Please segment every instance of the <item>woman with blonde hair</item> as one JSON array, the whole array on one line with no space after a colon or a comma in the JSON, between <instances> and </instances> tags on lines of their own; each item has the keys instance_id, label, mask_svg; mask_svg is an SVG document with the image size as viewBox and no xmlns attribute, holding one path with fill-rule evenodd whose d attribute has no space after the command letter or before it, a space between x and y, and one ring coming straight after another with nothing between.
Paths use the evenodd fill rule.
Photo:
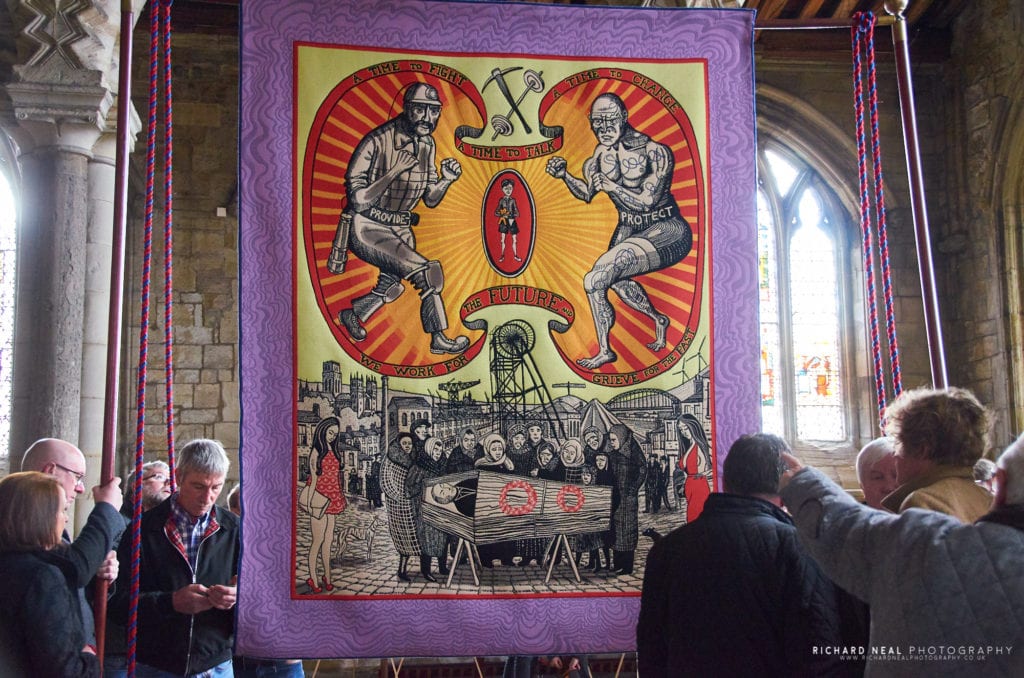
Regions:
<instances>
[{"instance_id":1,"label":"woman with blonde hair","mask_svg":"<svg viewBox=\"0 0 1024 678\"><path fill-rule=\"evenodd\" d=\"M36 472L13 473L0 481L0 573L0 607L4 612L0 626L0 676L100 676L100 668L94 650L86 645L81 613L76 590L83 585L82 572L63 556L62 535L66 523L64 490L54 476ZM91 573L96 571L107 552L89 554Z\"/></svg>"}]
</instances>

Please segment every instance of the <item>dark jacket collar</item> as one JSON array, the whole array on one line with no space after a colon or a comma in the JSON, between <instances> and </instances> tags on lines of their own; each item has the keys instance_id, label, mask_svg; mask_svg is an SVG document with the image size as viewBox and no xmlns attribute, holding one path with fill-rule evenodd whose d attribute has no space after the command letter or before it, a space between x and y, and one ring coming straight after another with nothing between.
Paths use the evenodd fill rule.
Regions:
<instances>
[{"instance_id":1,"label":"dark jacket collar","mask_svg":"<svg viewBox=\"0 0 1024 678\"><path fill-rule=\"evenodd\" d=\"M985 515L980 518L975 522L989 522L1004 525L1024 532L1024 504L1010 504L995 508Z\"/></svg>"},{"instance_id":2,"label":"dark jacket collar","mask_svg":"<svg viewBox=\"0 0 1024 678\"><path fill-rule=\"evenodd\" d=\"M712 513L735 513L753 515L761 514L775 519L786 524L792 525L793 523L789 515L781 508L767 501L757 497L719 492L710 494L705 504L702 515Z\"/></svg>"}]
</instances>

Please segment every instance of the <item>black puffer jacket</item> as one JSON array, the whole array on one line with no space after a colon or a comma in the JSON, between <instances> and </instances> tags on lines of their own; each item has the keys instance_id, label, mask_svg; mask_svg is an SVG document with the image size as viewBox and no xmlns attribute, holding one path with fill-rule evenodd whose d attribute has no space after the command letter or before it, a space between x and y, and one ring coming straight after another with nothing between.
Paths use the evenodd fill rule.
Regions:
<instances>
[{"instance_id":1,"label":"black puffer jacket","mask_svg":"<svg viewBox=\"0 0 1024 678\"><path fill-rule=\"evenodd\" d=\"M234 627L234 610L211 609L195 615L185 615L174 610L172 600L173 592L193 583L209 586L230 584L238 570L239 552L238 517L218 506L211 520L217 520L218 529L204 540L200 547L195 576L185 557L170 540L164 530L171 518L172 497L143 515L141 525L140 591L138 609L137 659L141 663L179 675L201 672L231 659ZM120 567L116 593L111 603L111 613L119 623L127 623L131 570L131 534L125 534L118 551Z\"/></svg>"},{"instance_id":2,"label":"black puffer jacket","mask_svg":"<svg viewBox=\"0 0 1024 678\"><path fill-rule=\"evenodd\" d=\"M717 493L710 495L699 518L669 534L653 546L647 559L637 634L639 674L645 678L664 676L734 676L785 677L841 675L844 667L824 649L842 645L836 588L798 544L796 531L787 515L775 505L754 497Z\"/></svg>"},{"instance_id":3,"label":"black puffer jacket","mask_svg":"<svg viewBox=\"0 0 1024 678\"><path fill-rule=\"evenodd\" d=\"M74 567L51 552L32 551L28 552L7 552L0 554L0 608L3 612L0 628L0 676L78 677L100 676L99 666L96 656L82 651L86 643L77 591L69 581L74 579Z\"/></svg>"}]
</instances>

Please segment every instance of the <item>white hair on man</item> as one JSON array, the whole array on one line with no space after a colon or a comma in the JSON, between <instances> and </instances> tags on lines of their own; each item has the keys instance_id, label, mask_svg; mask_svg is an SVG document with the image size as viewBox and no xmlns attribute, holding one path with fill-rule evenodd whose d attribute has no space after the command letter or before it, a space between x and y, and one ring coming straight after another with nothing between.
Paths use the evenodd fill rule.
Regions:
<instances>
[{"instance_id":1,"label":"white hair on man","mask_svg":"<svg viewBox=\"0 0 1024 678\"><path fill-rule=\"evenodd\" d=\"M997 477L1001 476L1000 481L1005 489L1005 496L1004 503L1008 505L1017 504L1024 504L1024 434L1022 434L1000 455L996 462L997 467L1002 470L1002 474L997 473Z\"/></svg>"},{"instance_id":2,"label":"white hair on man","mask_svg":"<svg viewBox=\"0 0 1024 678\"><path fill-rule=\"evenodd\" d=\"M143 464L142 469L143 476L149 475L150 472L157 473L169 474L170 469L166 462L159 460L155 460Z\"/></svg>"},{"instance_id":3,"label":"white hair on man","mask_svg":"<svg viewBox=\"0 0 1024 678\"><path fill-rule=\"evenodd\" d=\"M991 480L994 476L997 466L993 461L983 457L976 462L973 467L973 476L976 482L983 483Z\"/></svg>"},{"instance_id":4,"label":"white hair on man","mask_svg":"<svg viewBox=\"0 0 1024 678\"><path fill-rule=\"evenodd\" d=\"M866 444L859 452L856 461L856 470L858 481L862 486L867 479L867 475L873 465L878 461L886 456L894 454L895 446L895 441L892 437L884 436L873 440Z\"/></svg>"},{"instance_id":5,"label":"white hair on man","mask_svg":"<svg viewBox=\"0 0 1024 678\"><path fill-rule=\"evenodd\" d=\"M208 439L197 439L191 441L181 448L177 456L176 471L179 481L191 472L197 472L201 474L226 475L230 467L230 461L223 447L219 441Z\"/></svg>"}]
</instances>

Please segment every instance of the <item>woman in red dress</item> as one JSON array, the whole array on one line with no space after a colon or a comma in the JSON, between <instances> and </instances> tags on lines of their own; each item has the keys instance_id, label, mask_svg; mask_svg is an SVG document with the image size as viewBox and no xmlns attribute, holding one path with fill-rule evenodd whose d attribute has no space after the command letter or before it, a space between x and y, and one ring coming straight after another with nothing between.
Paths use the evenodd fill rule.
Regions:
<instances>
[{"instance_id":1,"label":"woman in red dress","mask_svg":"<svg viewBox=\"0 0 1024 678\"><path fill-rule=\"evenodd\" d=\"M327 592L333 590L330 571L331 549L334 539L336 518L346 507L346 501L342 486L342 473L344 461L340 443L340 419L332 416L320 420L314 432L310 460L310 475L306 482L316 490L307 494L307 504L303 507L309 516L312 538L308 554L308 578L306 583L312 593L322 592L317 581L322 581ZM327 499L326 506L321 513L314 500L318 494ZM324 572L322 580L318 578L317 562L318 558L322 561Z\"/></svg>"},{"instance_id":2,"label":"woman in red dress","mask_svg":"<svg viewBox=\"0 0 1024 678\"><path fill-rule=\"evenodd\" d=\"M705 432L697 419L691 415L685 413L681 418L679 424L681 454L679 459L675 485L677 497L682 496L686 499L686 522L690 523L700 514L710 493L708 478L710 471L710 459L709 446Z\"/></svg>"}]
</instances>

